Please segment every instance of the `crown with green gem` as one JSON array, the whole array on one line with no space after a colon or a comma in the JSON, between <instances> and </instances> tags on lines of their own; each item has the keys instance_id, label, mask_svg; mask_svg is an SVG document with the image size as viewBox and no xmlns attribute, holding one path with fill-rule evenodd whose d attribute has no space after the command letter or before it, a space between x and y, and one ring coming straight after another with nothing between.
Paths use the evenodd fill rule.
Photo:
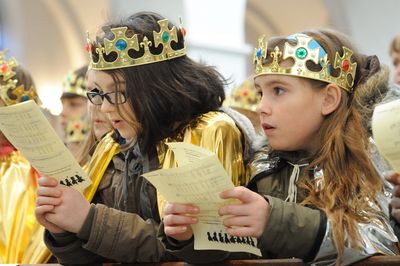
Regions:
<instances>
[{"instance_id":1,"label":"crown with green gem","mask_svg":"<svg viewBox=\"0 0 400 266\"><path fill-rule=\"evenodd\" d=\"M336 52L333 64L328 60L328 55L322 46L316 40L309 36L304 34L293 34L286 39L296 41L296 45L286 42L282 52L277 45L269 54L267 49L268 45L264 35L258 39L258 48L255 49L253 59L255 66L255 75L257 76L269 74L273 74L295 76L307 78L335 84L347 91L352 93L357 64L351 60L353 53L349 48L343 46L343 55ZM307 61L311 61L321 66L321 71L313 71L308 69L306 65ZM294 64L289 67L282 67L279 62L290 58L294 60ZM335 76L331 75L331 71L332 67L339 70L339 76ZM269 57L273 60L269 65L263 64Z\"/></svg>"},{"instance_id":2,"label":"crown with green gem","mask_svg":"<svg viewBox=\"0 0 400 266\"><path fill-rule=\"evenodd\" d=\"M89 68L96 70L103 70L121 68L149 64L172 59L186 55L186 49L184 41L183 44L183 48L176 50L171 47L171 42L178 43L178 30L181 34L183 39L186 33L183 27L177 29L174 25L171 29L168 26L168 19L158 20L157 22L160 27L159 32L153 31L153 38L154 42L150 41L145 35L141 42L139 40L138 34L135 34L131 37L126 37L127 27L112 28L111 30L114 35L114 39L110 40L105 37L103 46L90 40L88 33L87 38L87 44L86 48L90 55L90 61ZM104 59L104 55L108 55L113 52L117 53L117 57L115 61L109 62ZM158 54L153 54L148 47L158 47L160 44L163 47L162 52ZM127 53L131 50L138 51L143 51L143 55L139 57L132 57ZM93 61L92 53L96 53L100 56L97 62Z\"/></svg>"},{"instance_id":3,"label":"crown with green gem","mask_svg":"<svg viewBox=\"0 0 400 266\"><path fill-rule=\"evenodd\" d=\"M15 58L11 58L7 60L5 56L7 50L3 50L5 51L0 51L0 99L2 99L7 106L30 100L35 100L37 103L39 100L36 91L32 85L29 89L25 89L24 84L18 85L18 81L15 77L16 75L15 68L19 65Z\"/></svg>"}]
</instances>

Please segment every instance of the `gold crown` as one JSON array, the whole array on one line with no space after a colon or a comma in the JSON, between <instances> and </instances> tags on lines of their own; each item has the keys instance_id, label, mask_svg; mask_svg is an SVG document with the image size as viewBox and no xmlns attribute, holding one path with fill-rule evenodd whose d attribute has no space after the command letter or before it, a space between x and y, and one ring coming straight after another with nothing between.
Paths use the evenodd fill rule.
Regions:
<instances>
[{"instance_id":1,"label":"gold crown","mask_svg":"<svg viewBox=\"0 0 400 266\"><path fill-rule=\"evenodd\" d=\"M255 49L253 59L255 66L255 75L258 76L268 74L288 75L302 77L326 82L335 84L349 92L352 92L357 64L351 61L351 57L354 53L348 48L343 46L343 56L336 52L333 65L329 62L327 53L321 45L314 39L304 34L295 34L286 38L289 40L297 40L296 46L286 42L282 51L276 46L272 52L268 55L267 49L268 45L265 40L265 36L261 36L258 40L258 48ZM321 71L312 71L307 68L306 62L310 60L321 66ZM288 68L280 66L279 61L291 58L294 60L294 64ZM340 74L336 77L331 75L331 71L332 67L340 70ZM272 58L272 62L268 65L263 65L264 60L266 60L268 56Z\"/></svg>"},{"instance_id":2,"label":"gold crown","mask_svg":"<svg viewBox=\"0 0 400 266\"><path fill-rule=\"evenodd\" d=\"M240 108L252 111L256 111L256 108L260 98L258 93L256 89L253 85L253 82L249 80L245 80L239 87L233 89L230 95L227 96L224 102L224 105L227 106L233 107Z\"/></svg>"},{"instance_id":3,"label":"gold crown","mask_svg":"<svg viewBox=\"0 0 400 266\"><path fill-rule=\"evenodd\" d=\"M64 140L68 143L72 143L81 142L85 139L89 132L90 126L85 116L75 116L70 118L67 122L66 136L66 140Z\"/></svg>"},{"instance_id":4,"label":"gold crown","mask_svg":"<svg viewBox=\"0 0 400 266\"><path fill-rule=\"evenodd\" d=\"M90 61L89 68L97 70L101 70L121 68L148 64L168 60L186 55L186 49L185 42L183 42L183 48L175 51L171 46L172 41L178 44L178 35L176 27L174 25L171 30L168 27L168 20L166 19L157 21L160 27L160 32L153 31L153 35L154 43L145 36L140 43L137 33L130 37L126 37L127 27L112 28L111 30L114 35L114 39L110 40L106 38L104 40L104 46L91 41L87 32L87 43L86 48L90 55ZM161 44L163 45L163 51L159 54L153 54L149 49L150 46L157 47ZM112 52L114 52L118 55L115 61L109 62L104 59L104 55L108 55ZM141 57L132 57L128 54L129 50L140 51L142 48L144 53ZM99 55L98 62L94 62L92 55L93 51ZM182 26L179 30L184 38L186 32Z\"/></svg>"},{"instance_id":5,"label":"gold crown","mask_svg":"<svg viewBox=\"0 0 400 266\"><path fill-rule=\"evenodd\" d=\"M0 51L0 98L4 101L6 105L11 105L30 100L36 100L34 101L39 102L38 94L32 85L27 91L22 83L18 87L18 80L15 78L16 74L15 69L18 65L18 63L14 57L9 59L8 62L5 58L6 50L3 51Z\"/></svg>"},{"instance_id":6,"label":"gold crown","mask_svg":"<svg viewBox=\"0 0 400 266\"><path fill-rule=\"evenodd\" d=\"M84 76L77 75L75 72L70 72L67 76L63 83L63 94L66 93L74 94L80 96L87 98L86 97L86 81Z\"/></svg>"}]
</instances>

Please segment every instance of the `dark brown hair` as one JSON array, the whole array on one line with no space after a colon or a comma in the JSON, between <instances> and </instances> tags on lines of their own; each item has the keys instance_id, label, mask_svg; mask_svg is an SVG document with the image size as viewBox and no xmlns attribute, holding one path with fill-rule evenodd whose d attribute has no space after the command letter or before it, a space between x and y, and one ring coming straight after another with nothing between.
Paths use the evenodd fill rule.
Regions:
<instances>
[{"instance_id":1,"label":"dark brown hair","mask_svg":"<svg viewBox=\"0 0 400 266\"><path fill-rule=\"evenodd\" d=\"M219 108L225 98L224 90L225 80L214 68L194 61L186 56L150 64L105 71L118 81L121 76L126 86L126 95L139 125L138 130L138 136L142 149L147 152L161 140L167 137L172 137L197 116ZM105 38L112 40L114 37L110 29L124 26L128 27L127 35L138 34L140 42L146 36L154 44L153 31L159 31L158 21L165 18L157 14L149 12L137 13L118 23L111 23L103 27L103 34L97 37L97 42L103 44ZM183 36L179 30L178 37L178 43L172 42L173 49L182 49L184 42ZM161 53L162 45L155 47L150 46L150 51L154 54ZM110 53L104 60L114 61L117 54ZM130 51L130 55L139 56L144 51L138 52ZM99 56L93 52L93 61L97 62ZM170 22L169 29L173 26Z\"/></svg>"}]
</instances>

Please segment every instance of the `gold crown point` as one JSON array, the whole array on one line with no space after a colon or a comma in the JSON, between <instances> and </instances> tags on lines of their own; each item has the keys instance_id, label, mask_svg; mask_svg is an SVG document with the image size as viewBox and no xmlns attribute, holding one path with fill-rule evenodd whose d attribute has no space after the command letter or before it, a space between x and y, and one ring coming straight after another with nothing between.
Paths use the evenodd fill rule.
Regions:
<instances>
[{"instance_id":1,"label":"gold crown point","mask_svg":"<svg viewBox=\"0 0 400 266\"><path fill-rule=\"evenodd\" d=\"M29 89L25 89L23 84L17 87L18 81L15 77L16 73L17 72L13 70L18 66L18 63L14 57L13 57L6 61L5 54L7 53L7 49L3 51L0 51L0 97L6 105L12 105L21 102L29 100L33 100L38 101L38 96L34 88L30 87Z\"/></svg>"},{"instance_id":2,"label":"gold crown point","mask_svg":"<svg viewBox=\"0 0 400 266\"><path fill-rule=\"evenodd\" d=\"M149 40L145 35L140 42L138 35L134 33L132 37L127 37L128 27L124 27L112 28L111 30L114 35L113 39L111 40L107 38L104 39L104 46L97 44L96 49L86 49L90 51L90 69L103 70L121 68L135 66L163 61L172 59L186 55L186 49L184 39L183 42L183 48L175 50L171 46L171 42L178 43L178 37L177 28L174 26L169 30L169 23L167 19L157 21L160 28L159 31L153 31L153 42ZM117 56L115 60L111 62L105 60L105 56L109 55L111 52L115 52ZM158 47L162 44L162 52L158 54L154 54L150 51L150 47ZM130 50L140 51L142 49L143 51L143 55L139 57L135 57L129 54ZM92 53L97 53L99 58L97 62L93 62ZM183 27L179 28L183 38L185 37L186 33ZM90 39L87 32L87 44L88 46L93 43Z\"/></svg>"}]
</instances>

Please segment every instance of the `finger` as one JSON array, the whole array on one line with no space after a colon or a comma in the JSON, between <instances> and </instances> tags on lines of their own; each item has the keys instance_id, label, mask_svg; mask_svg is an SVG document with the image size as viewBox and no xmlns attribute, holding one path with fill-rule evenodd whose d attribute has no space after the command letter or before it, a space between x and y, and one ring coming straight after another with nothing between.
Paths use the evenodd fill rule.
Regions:
<instances>
[{"instance_id":1,"label":"finger","mask_svg":"<svg viewBox=\"0 0 400 266\"><path fill-rule=\"evenodd\" d=\"M223 220L223 222L224 226L229 227L249 227L252 221L248 216L234 216L232 217L228 217Z\"/></svg>"},{"instance_id":2,"label":"finger","mask_svg":"<svg viewBox=\"0 0 400 266\"><path fill-rule=\"evenodd\" d=\"M392 209L391 215L392 213L392 215L399 224L400 222L400 209Z\"/></svg>"},{"instance_id":3,"label":"finger","mask_svg":"<svg viewBox=\"0 0 400 266\"><path fill-rule=\"evenodd\" d=\"M54 206L52 205L40 205L42 206L37 206L35 209L35 214L36 216L40 216L44 214L53 210L54 208Z\"/></svg>"},{"instance_id":4,"label":"finger","mask_svg":"<svg viewBox=\"0 0 400 266\"><path fill-rule=\"evenodd\" d=\"M226 228L227 233L234 236L247 237L245 236L255 237L259 237L259 236L253 228L249 227L232 227L230 228Z\"/></svg>"},{"instance_id":5,"label":"finger","mask_svg":"<svg viewBox=\"0 0 400 266\"><path fill-rule=\"evenodd\" d=\"M168 216L164 216L164 224L168 226L177 225L185 225L194 224L198 222L198 220L196 217L177 215L166 215Z\"/></svg>"},{"instance_id":6,"label":"finger","mask_svg":"<svg viewBox=\"0 0 400 266\"><path fill-rule=\"evenodd\" d=\"M59 218L58 220L58 215L54 213L50 212L49 212L44 215L44 216L47 221L57 226L58 226Z\"/></svg>"},{"instance_id":7,"label":"finger","mask_svg":"<svg viewBox=\"0 0 400 266\"><path fill-rule=\"evenodd\" d=\"M56 197L60 197L62 193L61 193L60 189L58 189L54 187L47 187L39 186L37 190L37 195L39 196Z\"/></svg>"},{"instance_id":8,"label":"finger","mask_svg":"<svg viewBox=\"0 0 400 266\"><path fill-rule=\"evenodd\" d=\"M218 211L219 215L223 216L224 215L246 216L250 215L256 211L258 211L253 209L253 206L249 206L249 204L240 204L238 205L230 205L222 206Z\"/></svg>"},{"instance_id":9,"label":"finger","mask_svg":"<svg viewBox=\"0 0 400 266\"><path fill-rule=\"evenodd\" d=\"M399 197L400 195L400 185L395 185L393 188L393 189L392 193L394 197Z\"/></svg>"},{"instance_id":10,"label":"finger","mask_svg":"<svg viewBox=\"0 0 400 266\"><path fill-rule=\"evenodd\" d=\"M395 197L391 199L390 203L393 209L400 209L400 198L396 197Z\"/></svg>"},{"instance_id":11,"label":"finger","mask_svg":"<svg viewBox=\"0 0 400 266\"><path fill-rule=\"evenodd\" d=\"M251 202L255 197L255 195L256 193L244 187L240 186L238 187L233 188L235 189L225 191L220 193L220 197L223 199L227 199L231 198L238 199L242 202L244 203Z\"/></svg>"},{"instance_id":12,"label":"finger","mask_svg":"<svg viewBox=\"0 0 400 266\"><path fill-rule=\"evenodd\" d=\"M38 183L40 186L53 187L57 186L58 185L58 181L55 179L51 177L47 177L43 176L38 179Z\"/></svg>"},{"instance_id":13,"label":"finger","mask_svg":"<svg viewBox=\"0 0 400 266\"><path fill-rule=\"evenodd\" d=\"M183 233L188 232L189 229L188 226L165 226L164 229L165 234L172 237L176 235L179 235Z\"/></svg>"},{"instance_id":14,"label":"finger","mask_svg":"<svg viewBox=\"0 0 400 266\"><path fill-rule=\"evenodd\" d=\"M61 204L61 198L49 197L41 196L37 198L36 203L37 206L44 205L52 205L56 206L60 204Z\"/></svg>"},{"instance_id":15,"label":"finger","mask_svg":"<svg viewBox=\"0 0 400 266\"><path fill-rule=\"evenodd\" d=\"M200 210L199 211L199 207L195 206L196 205L186 204L172 203L168 202L165 207L164 210L164 215L175 214L198 214Z\"/></svg>"}]
</instances>

